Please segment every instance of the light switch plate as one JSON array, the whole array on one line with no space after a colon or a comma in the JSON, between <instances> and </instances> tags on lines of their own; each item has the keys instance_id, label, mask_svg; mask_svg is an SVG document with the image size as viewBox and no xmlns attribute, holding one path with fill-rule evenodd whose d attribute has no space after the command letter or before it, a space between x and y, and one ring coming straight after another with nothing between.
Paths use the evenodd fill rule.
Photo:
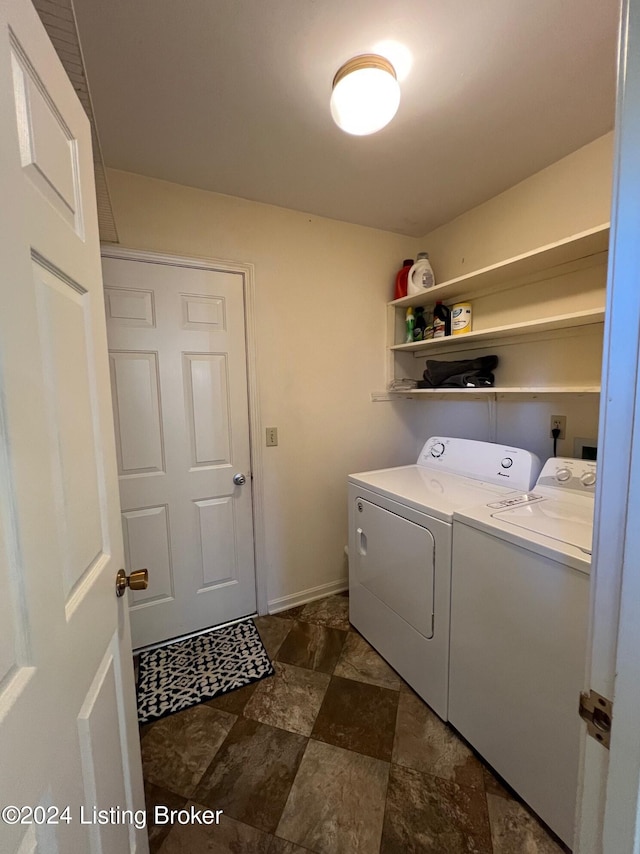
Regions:
<instances>
[{"instance_id":1,"label":"light switch plate","mask_svg":"<svg viewBox=\"0 0 640 854\"><path fill-rule=\"evenodd\" d=\"M266 446L278 446L278 432L277 427L266 427Z\"/></svg>"}]
</instances>

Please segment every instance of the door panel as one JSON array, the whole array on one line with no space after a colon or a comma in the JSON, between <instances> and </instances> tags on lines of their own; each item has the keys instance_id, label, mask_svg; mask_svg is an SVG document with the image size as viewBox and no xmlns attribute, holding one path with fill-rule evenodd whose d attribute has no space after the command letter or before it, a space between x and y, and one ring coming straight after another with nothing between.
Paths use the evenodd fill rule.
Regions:
<instances>
[{"instance_id":1,"label":"door panel","mask_svg":"<svg viewBox=\"0 0 640 854\"><path fill-rule=\"evenodd\" d=\"M253 613L256 608L244 315L244 280L241 274L220 271L182 259L157 263L148 258L117 257L117 250L111 250L103 260L116 435L128 569L146 565L152 571L149 589L132 597L132 629L135 647L150 644ZM243 487L233 484L233 474L241 471L247 479Z\"/></svg>"},{"instance_id":2,"label":"door panel","mask_svg":"<svg viewBox=\"0 0 640 854\"><path fill-rule=\"evenodd\" d=\"M99 667L78 715L77 725L83 777L88 798L85 807L85 818L91 820L93 805L120 805L128 802L125 784L123 742L118 727L113 727L112 710L117 707L118 686L112 642ZM129 847L129 832L126 824L110 823L106 825L90 824L91 851L126 851ZM102 776L102 769L110 765L118 772L108 776Z\"/></svg>"},{"instance_id":3,"label":"door panel","mask_svg":"<svg viewBox=\"0 0 640 854\"><path fill-rule=\"evenodd\" d=\"M237 573L235 555L235 513L231 497L225 497L195 502L197 507L202 558L202 578L201 591L210 586L237 580Z\"/></svg>"},{"instance_id":4,"label":"door panel","mask_svg":"<svg viewBox=\"0 0 640 854\"><path fill-rule=\"evenodd\" d=\"M155 317L153 292L145 291L138 291L131 289L124 291L109 288L105 288L106 318L113 324L143 328L155 327Z\"/></svg>"},{"instance_id":5,"label":"door panel","mask_svg":"<svg viewBox=\"0 0 640 854\"><path fill-rule=\"evenodd\" d=\"M198 330L204 326L221 331L225 331L225 302L222 298L187 295L182 295L181 299L183 311L183 328Z\"/></svg>"},{"instance_id":6,"label":"door panel","mask_svg":"<svg viewBox=\"0 0 640 854\"><path fill-rule=\"evenodd\" d=\"M184 354L187 417L190 429L192 453L192 468L211 466L229 465L230 461L231 430L228 401L229 392L228 369L228 360L226 354Z\"/></svg>"},{"instance_id":7,"label":"door panel","mask_svg":"<svg viewBox=\"0 0 640 854\"><path fill-rule=\"evenodd\" d=\"M137 810L144 807L128 615L114 594L115 574L124 562L120 519L89 122L32 6L25 0L0 3L0 183L6 203L0 209L0 277L4 310L0 314L0 675L0 805L70 807L70 823L29 826L0 822L0 851L95 852L110 854L148 850L145 830L122 825L98 837L95 829L80 823L80 809L116 805ZM119 800L97 804L102 797Z\"/></svg>"},{"instance_id":8,"label":"door panel","mask_svg":"<svg viewBox=\"0 0 640 854\"><path fill-rule=\"evenodd\" d=\"M103 535L98 480L98 447L94 430L96 415L91 392L96 379L90 375L87 331L89 306L87 292L79 285L68 282L60 271L57 276L34 261L34 277L40 333L43 375L46 381L45 402L53 471L57 536L63 559L63 587L66 598L102 554Z\"/></svg>"},{"instance_id":9,"label":"door panel","mask_svg":"<svg viewBox=\"0 0 640 854\"><path fill-rule=\"evenodd\" d=\"M27 53L13 32L11 36L12 45L11 58L13 75L16 113L18 126L21 162L25 175L65 221L71 225L79 236L83 236L83 223L80 204L81 192L78 180L79 171L77 142L49 92L44 81L39 77Z\"/></svg>"},{"instance_id":10,"label":"door panel","mask_svg":"<svg viewBox=\"0 0 640 854\"><path fill-rule=\"evenodd\" d=\"M156 507L152 507L129 511L122 513L126 562L128 566L153 566L153 572L149 578L149 587L145 590L131 591L131 600L134 605L173 597L173 571L169 543L169 526L168 509L166 505Z\"/></svg>"},{"instance_id":11,"label":"door panel","mask_svg":"<svg viewBox=\"0 0 640 854\"><path fill-rule=\"evenodd\" d=\"M112 352L110 356L118 467L120 476L132 476L165 471L164 452L160 414L158 365L157 354L152 352Z\"/></svg>"}]
</instances>

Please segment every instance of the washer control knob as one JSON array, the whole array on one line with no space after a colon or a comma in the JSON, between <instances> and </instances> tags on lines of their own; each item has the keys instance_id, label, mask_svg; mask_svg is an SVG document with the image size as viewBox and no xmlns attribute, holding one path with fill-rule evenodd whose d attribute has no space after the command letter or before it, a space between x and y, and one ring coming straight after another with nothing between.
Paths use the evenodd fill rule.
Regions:
<instances>
[{"instance_id":1,"label":"washer control knob","mask_svg":"<svg viewBox=\"0 0 640 854\"><path fill-rule=\"evenodd\" d=\"M589 487L594 485L596 481L596 473L592 471L588 471L583 473L581 477L581 483L585 486Z\"/></svg>"},{"instance_id":2,"label":"washer control knob","mask_svg":"<svg viewBox=\"0 0 640 854\"><path fill-rule=\"evenodd\" d=\"M509 457L505 457L501 462L501 467L506 469L511 467L513 464L513 459Z\"/></svg>"},{"instance_id":3,"label":"washer control knob","mask_svg":"<svg viewBox=\"0 0 640 854\"><path fill-rule=\"evenodd\" d=\"M556 479L560 482L565 482L571 479L571 471L567 468L562 468L556 471Z\"/></svg>"},{"instance_id":4,"label":"washer control knob","mask_svg":"<svg viewBox=\"0 0 640 854\"><path fill-rule=\"evenodd\" d=\"M435 458L441 457L445 450L445 447L443 443L435 443L431 448L431 456Z\"/></svg>"}]
</instances>

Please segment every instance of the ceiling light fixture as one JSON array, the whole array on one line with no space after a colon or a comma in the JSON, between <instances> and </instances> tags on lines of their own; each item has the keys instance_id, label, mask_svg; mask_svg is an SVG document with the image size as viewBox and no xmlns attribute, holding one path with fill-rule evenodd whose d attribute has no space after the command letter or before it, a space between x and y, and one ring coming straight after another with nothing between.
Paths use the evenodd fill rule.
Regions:
<instances>
[{"instance_id":1,"label":"ceiling light fixture","mask_svg":"<svg viewBox=\"0 0 640 854\"><path fill-rule=\"evenodd\" d=\"M332 117L338 126L347 133L355 135L367 135L377 132L387 125L396 114L400 100L400 90L394 67L388 59L376 54L364 54L351 59L341 66L334 78L330 104Z\"/></svg>"},{"instance_id":2,"label":"ceiling light fixture","mask_svg":"<svg viewBox=\"0 0 640 854\"><path fill-rule=\"evenodd\" d=\"M373 45L372 52L385 58L392 63L395 71L398 82L401 83L409 76L413 63L413 57L411 52L407 46L395 40L384 40Z\"/></svg>"}]
</instances>

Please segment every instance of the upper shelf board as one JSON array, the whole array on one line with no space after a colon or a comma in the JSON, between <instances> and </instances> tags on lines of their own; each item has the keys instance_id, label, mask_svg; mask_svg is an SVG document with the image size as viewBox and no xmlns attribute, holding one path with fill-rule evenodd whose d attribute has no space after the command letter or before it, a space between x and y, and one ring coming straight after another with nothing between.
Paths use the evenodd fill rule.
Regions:
<instances>
[{"instance_id":1,"label":"upper shelf board","mask_svg":"<svg viewBox=\"0 0 640 854\"><path fill-rule=\"evenodd\" d=\"M388 305L399 308L432 304L437 299L453 299L467 296L479 291L488 292L493 289L563 265L607 251L609 240L609 223L602 225L495 264L446 281L426 290L422 293L391 301Z\"/></svg>"}]
</instances>

